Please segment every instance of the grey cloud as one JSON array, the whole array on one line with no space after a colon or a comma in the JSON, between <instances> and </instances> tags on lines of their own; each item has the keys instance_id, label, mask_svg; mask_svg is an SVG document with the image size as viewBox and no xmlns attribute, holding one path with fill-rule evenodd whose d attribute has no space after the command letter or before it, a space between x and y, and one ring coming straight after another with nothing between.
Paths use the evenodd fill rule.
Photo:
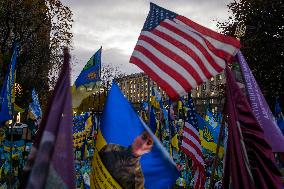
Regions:
<instances>
[{"instance_id":1,"label":"grey cloud","mask_svg":"<svg viewBox=\"0 0 284 189\"><path fill-rule=\"evenodd\" d=\"M119 66L124 71L129 73L142 71L135 66L128 63L132 52L149 10L149 4L150 0L62 0L63 4L69 6L74 14L73 32L74 36L74 50L72 52L78 63L74 65L73 72L73 77L79 74L86 62L95 51L100 48L101 44L103 47L103 52L102 59L103 63L107 63ZM226 5L233 0L230 0L153 0L153 2L167 9L189 18L202 25L216 30L216 20L225 20L228 16L228 9Z\"/></svg>"},{"instance_id":2,"label":"grey cloud","mask_svg":"<svg viewBox=\"0 0 284 189\"><path fill-rule=\"evenodd\" d=\"M137 66L130 63L129 62L130 56L129 56L125 54L121 53L121 50L113 48L114 49L108 49L104 51L103 50L102 59L102 64L110 64L114 66L114 67L118 67L121 72L124 73L129 74L135 72L141 72L142 70L137 67Z\"/></svg>"}]
</instances>

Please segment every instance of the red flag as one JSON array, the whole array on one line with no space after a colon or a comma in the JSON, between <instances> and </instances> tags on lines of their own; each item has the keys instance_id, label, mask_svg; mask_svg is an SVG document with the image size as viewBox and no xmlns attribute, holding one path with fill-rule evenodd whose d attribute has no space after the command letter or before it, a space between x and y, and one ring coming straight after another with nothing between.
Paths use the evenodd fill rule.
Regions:
<instances>
[{"instance_id":1,"label":"red flag","mask_svg":"<svg viewBox=\"0 0 284 189\"><path fill-rule=\"evenodd\" d=\"M238 86L230 70L227 67L226 71L227 87L227 94L226 111L228 115L228 142L226 156L224 176L223 178L224 182L223 188L229 188L230 180L231 180L232 188L238 188L247 189L254 188L269 189L273 188L278 189L282 188L281 175L276 166L272 150L265 138L263 131L256 119L246 98Z\"/></svg>"},{"instance_id":2,"label":"red flag","mask_svg":"<svg viewBox=\"0 0 284 189\"><path fill-rule=\"evenodd\" d=\"M230 62L234 57L240 47L240 43L237 39L217 33L194 22L182 16L151 3L150 4L150 11L131 57L130 62L137 65L159 85L168 95L172 100L176 100L179 96L183 96L193 88L221 72L226 67L226 62Z\"/></svg>"},{"instance_id":3,"label":"red flag","mask_svg":"<svg viewBox=\"0 0 284 189\"><path fill-rule=\"evenodd\" d=\"M201 189L205 188L206 173L205 172L204 165L204 161L203 157L201 144L199 136L199 130L196 116L196 112L194 107L192 98L188 94L189 98L189 106L188 104L189 109L187 113L187 121L184 126L183 131L183 137L182 142L181 149L185 154L191 158L193 163L192 168L192 172L194 180L194 189Z\"/></svg>"}]
</instances>

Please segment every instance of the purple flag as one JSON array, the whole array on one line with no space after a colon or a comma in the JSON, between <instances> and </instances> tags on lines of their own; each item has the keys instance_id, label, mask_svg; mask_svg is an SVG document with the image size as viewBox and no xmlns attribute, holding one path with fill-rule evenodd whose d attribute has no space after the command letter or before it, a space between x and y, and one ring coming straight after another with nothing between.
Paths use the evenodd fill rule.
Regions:
<instances>
[{"instance_id":1,"label":"purple flag","mask_svg":"<svg viewBox=\"0 0 284 189\"><path fill-rule=\"evenodd\" d=\"M69 54L65 49L64 56L64 61L60 76L58 80L51 100L39 130L29 160L34 157L34 162L32 166L28 182L26 188L75 188L75 175L72 142L72 107L71 94L70 75Z\"/></svg>"},{"instance_id":2,"label":"purple flag","mask_svg":"<svg viewBox=\"0 0 284 189\"><path fill-rule=\"evenodd\" d=\"M244 77L247 94L251 107L259 124L262 128L264 132L265 137L272 148L273 153L274 152L284 152L284 137L282 134L273 117L273 115L255 79L250 69L247 64L245 59L241 52L238 52L237 56L239 61L240 66Z\"/></svg>"},{"instance_id":3,"label":"purple flag","mask_svg":"<svg viewBox=\"0 0 284 189\"><path fill-rule=\"evenodd\" d=\"M223 181L223 188L231 188L238 189L236 188L249 189L278 189L282 188L281 175L276 166L274 157L272 150L265 137L263 130L258 123L250 106L248 100L238 86L230 70L226 67L226 78L227 82L226 95L226 107L225 109L228 116L228 140Z\"/></svg>"}]
</instances>

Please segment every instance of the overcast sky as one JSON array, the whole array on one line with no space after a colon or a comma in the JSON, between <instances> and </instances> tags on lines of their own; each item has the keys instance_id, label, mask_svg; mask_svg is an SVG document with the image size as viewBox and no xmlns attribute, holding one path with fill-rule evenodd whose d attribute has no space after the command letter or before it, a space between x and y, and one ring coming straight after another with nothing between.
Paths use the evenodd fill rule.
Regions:
<instances>
[{"instance_id":1,"label":"overcast sky","mask_svg":"<svg viewBox=\"0 0 284 189\"><path fill-rule=\"evenodd\" d=\"M63 4L67 6L72 10L74 21L72 31L74 36L73 41L73 49L71 52L73 59L72 82L76 79L82 69L91 56L102 46L103 47L102 56L102 64L111 64L117 66L123 72L128 74L142 71L135 65L129 63L129 60L145 20L149 11L150 1L148 0L62 0ZM233 0L152 0L151 2L184 16L204 26L205 26L217 31L216 25L217 21L223 21L227 19L230 14L229 10L226 5L230 3Z\"/></svg>"}]
</instances>

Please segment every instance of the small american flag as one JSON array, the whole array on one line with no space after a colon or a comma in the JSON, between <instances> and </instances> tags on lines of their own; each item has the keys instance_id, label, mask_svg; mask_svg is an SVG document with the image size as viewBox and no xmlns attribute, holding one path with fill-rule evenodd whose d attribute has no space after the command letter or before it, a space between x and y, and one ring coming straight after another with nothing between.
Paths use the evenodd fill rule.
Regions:
<instances>
[{"instance_id":1,"label":"small american flag","mask_svg":"<svg viewBox=\"0 0 284 189\"><path fill-rule=\"evenodd\" d=\"M240 47L240 43L237 39L217 33L194 22L182 16L151 3L150 6L150 11L144 25L130 60L131 63L135 64L139 67L157 83L168 95L172 100L176 100L181 96L183 96L193 88L221 72L225 67L227 62L231 62Z\"/></svg>"},{"instance_id":2,"label":"small american flag","mask_svg":"<svg viewBox=\"0 0 284 189\"><path fill-rule=\"evenodd\" d=\"M192 171L194 178L194 188L197 189L201 188L205 188L205 184L206 176L204 167L204 163L202 151L199 135L199 130L196 116L196 112L194 107L192 98L188 94L189 102L188 104L189 108L187 114L187 120L183 129L183 137L182 141L181 150L192 159Z\"/></svg>"}]
</instances>

